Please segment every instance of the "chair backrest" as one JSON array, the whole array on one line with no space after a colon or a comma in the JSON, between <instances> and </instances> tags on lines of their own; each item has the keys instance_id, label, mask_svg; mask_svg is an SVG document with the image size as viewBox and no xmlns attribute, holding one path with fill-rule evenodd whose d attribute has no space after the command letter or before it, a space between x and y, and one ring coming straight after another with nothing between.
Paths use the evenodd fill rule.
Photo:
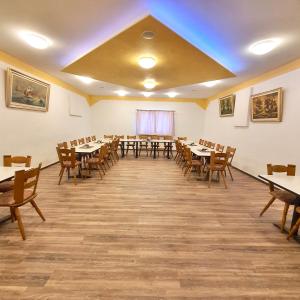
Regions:
<instances>
[{"instance_id":1,"label":"chair backrest","mask_svg":"<svg viewBox=\"0 0 300 300\"><path fill-rule=\"evenodd\" d=\"M209 141L206 141L206 142L205 146L209 148L211 148L211 144L213 144Z\"/></svg>"},{"instance_id":2,"label":"chair backrest","mask_svg":"<svg viewBox=\"0 0 300 300\"><path fill-rule=\"evenodd\" d=\"M203 139L199 139L199 144L202 145L204 144L204 140Z\"/></svg>"},{"instance_id":3,"label":"chair backrest","mask_svg":"<svg viewBox=\"0 0 300 300\"><path fill-rule=\"evenodd\" d=\"M163 139L166 140L173 140L173 136L164 136Z\"/></svg>"},{"instance_id":4,"label":"chair backrest","mask_svg":"<svg viewBox=\"0 0 300 300\"><path fill-rule=\"evenodd\" d=\"M151 140L159 140L160 139L159 135L151 135Z\"/></svg>"},{"instance_id":5,"label":"chair backrest","mask_svg":"<svg viewBox=\"0 0 300 300\"><path fill-rule=\"evenodd\" d=\"M225 151L229 153L228 164L231 165L232 161L236 151L236 148L234 148L229 146L225 149L227 150Z\"/></svg>"},{"instance_id":6,"label":"chair backrest","mask_svg":"<svg viewBox=\"0 0 300 300\"><path fill-rule=\"evenodd\" d=\"M136 139L136 135L127 135L127 139Z\"/></svg>"},{"instance_id":7,"label":"chair backrest","mask_svg":"<svg viewBox=\"0 0 300 300\"><path fill-rule=\"evenodd\" d=\"M277 165L267 164L267 171L268 175L272 175L275 173L286 173L287 176L295 176L296 170L296 165L288 164L287 166L283 165ZM271 192L274 191L274 186L271 182L269 185L269 188Z\"/></svg>"},{"instance_id":8,"label":"chair backrest","mask_svg":"<svg viewBox=\"0 0 300 300\"><path fill-rule=\"evenodd\" d=\"M75 147L79 145L78 144L77 140L74 140L70 141L70 143L71 147Z\"/></svg>"},{"instance_id":9,"label":"chair backrest","mask_svg":"<svg viewBox=\"0 0 300 300\"><path fill-rule=\"evenodd\" d=\"M70 166L71 168L75 168L76 159L75 148L67 149L65 149L57 147L57 151L60 163L62 164L60 165L64 165L64 162L68 161L70 162Z\"/></svg>"},{"instance_id":10,"label":"chair backrest","mask_svg":"<svg viewBox=\"0 0 300 300\"><path fill-rule=\"evenodd\" d=\"M143 140L147 140L148 138L148 136L146 135L139 135L139 139Z\"/></svg>"},{"instance_id":11,"label":"chair backrest","mask_svg":"<svg viewBox=\"0 0 300 300\"><path fill-rule=\"evenodd\" d=\"M211 142L210 144L210 148L213 149L215 148L215 143Z\"/></svg>"},{"instance_id":12,"label":"chair backrest","mask_svg":"<svg viewBox=\"0 0 300 300\"><path fill-rule=\"evenodd\" d=\"M86 137L85 139L86 143L90 143L92 141L91 138L92 137Z\"/></svg>"},{"instance_id":13,"label":"chair backrest","mask_svg":"<svg viewBox=\"0 0 300 300\"><path fill-rule=\"evenodd\" d=\"M185 160L190 163L192 163L192 153L190 148L189 147L185 147L184 152L185 150L184 156Z\"/></svg>"},{"instance_id":14,"label":"chair backrest","mask_svg":"<svg viewBox=\"0 0 300 300\"><path fill-rule=\"evenodd\" d=\"M94 136L91 136L91 140L94 141L96 141L96 135L92 135Z\"/></svg>"},{"instance_id":15,"label":"chair backrest","mask_svg":"<svg viewBox=\"0 0 300 300\"><path fill-rule=\"evenodd\" d=\"M115 135L115 138L124 139L124 135Z\"/></svg>"},{"instance_id":16,"label":"chair backrest","mask_svg":"<svg viewBox=\"0 0 300 300\"><path fill-rule=\"evenodd\" d=\"M26 167L30 167L31 163L32 156L18 156L4 155L3 158L3 166L7 167L11 167L14 165L21 165Z\"/></svg>"},{"instance_id":17,"label":"chair backrest","mask_svg":"<svg viewBox=\"0 0 300 300\"><path fill-rule=\"evenodd\" d=\"M177 137L177 140L186 141L187 139L187 137Z\"/></svg>"},{"instance_id":18,"label":"chair backrest","mask_svg":"<svg viewBox=\"0 0 300 300\"><path fill-rule=\"evenodd\" d=\"M34 196L36 194L36 190L39 178L40 171L41 167L41 162L38 167L39 168L34 168L27 171L23 170L22 170L15 172L14 187L14 199L16 203L21 203L25 201L30 197ZM29 189L30 193L25 199L24 195L24 191L26 190Z\"/></svg>"},{"instance_id":19,"label":"chair backrest","mask_svg":"<svg viewBox=\"0 0 300 300\"><path fill-rule=\"evenodd\" d=\"M56 145L60 148L66 148L64 149L68 148L68 146L67 142L61 142L63 143L59 143Z\"/></svg>"},{"instance_id":20,"label":"chair backrest","mask_svg":"<svg viewBox=\"0 0 300 300\"><path fill-rule=\"evenodd\" d=\"M81 145L85 144L85 139L84 138L80 138L79 140L78 138L78 144Z\"/></svg>"},{"instance_id":21,"label":"chair backrest","mask_svg":"<svg viewBox=\"0 0 300 300\"><path fill-rule=\"evenodd\" d=\"M218 170L223 171L221 170L225 170L225 168L227 165L229 154L228 152L222 153L216 153L215 151L211 151L210 162L210 166L212 169L217 165L219 166ZM220 169L220 165L222 166Z\"/></svg>"},{"instance_id":22,"label":"chair backrest","mask_svg":"<svg viewBox=\"0 0 300 300\"><path fill-rule=\"evenodd\" d=\"M104 135L104 138L107 139L113 139L113 135Z\"/></svg>"},{"instance_id":23,"label":"chair backrest","mask_svg":"<svg viewBox=\"0 0 300 300\"><path fill-rule=\"evenodd\" d=\"M219 152L223 152L225 147L224 145L218 144L216 146L216 151Z\"/></svg>"}]
</instances>

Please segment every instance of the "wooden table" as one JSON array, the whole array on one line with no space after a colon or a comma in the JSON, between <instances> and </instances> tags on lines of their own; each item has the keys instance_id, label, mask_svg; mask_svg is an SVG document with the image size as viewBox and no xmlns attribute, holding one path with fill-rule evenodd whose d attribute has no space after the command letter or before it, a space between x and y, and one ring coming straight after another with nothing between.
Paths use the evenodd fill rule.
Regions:
<instances>
[{"instance_id":1,"label":"wooden table","mask_svg":"<svg viewBox=\"0 0 300 300\"><path fill-rule=\"evenodd\" d=\"M0 166L0 182L2 182L10 179L14 177L16 171L25 170L29 169L30 168L22 167L6 167ZM10 215L6 215L8 216L0 217L0 223L2 223L10 219L11 216Z\"/></svg>"},{"instance_id":2,"label":"wooden table","mask_svg":"<svg viewBox=\"0 0 300 300\"><path fill-rule=\"evenodd\" d=\"M296 203L294 206L294 210L291 224L291 228L294 225L300 216L300 215L296 210L297 207L300 206L300 176L290 176L270 175L259 175L259 178L263 179L263 180L273 184L278 187L294 194L297 196ZM296 236L299 233L295 233Z\"/></svg>"}]
</instances>

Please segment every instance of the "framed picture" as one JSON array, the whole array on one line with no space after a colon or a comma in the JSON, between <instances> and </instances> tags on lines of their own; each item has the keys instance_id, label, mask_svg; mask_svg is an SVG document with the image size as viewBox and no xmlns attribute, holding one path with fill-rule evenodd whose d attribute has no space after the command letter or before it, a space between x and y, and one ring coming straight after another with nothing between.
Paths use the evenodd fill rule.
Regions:
<instances>
[{"instance_id":1,"label":"framed picture","mask_svg":"<svg viewBox=\"0 0 300 300\"><path fill-rule=\"evenodd\" d=\"M273 90L257 94L251 96L251 118L253 122L280 122L282 119L282 88L278 88Z\"/></svg>"},{"instance_id":2,"label":"framed picture","mask_svg":"<svg viewBox=\"0 0 300 300\"><path fill-rule=\"evenodd\" d=\"M49 99L49 95L50 85L46 83L36 79L12 69L7 69L6 94L6 103L7 107L24 109L40 111L48 111Z\"/></svg>"},{"instance_id":3,"label":"framed picture","mask_svg":"<svg viewBox=\"0 0 300 300\"><path fill-rule=\"evenodd\" d=\"M220 117L227 116L232 116L234 115L235 101L235 95L231 94L233 95L230 95L223 97L219 99L219 105Z\"/></svg>"}]
</instances>

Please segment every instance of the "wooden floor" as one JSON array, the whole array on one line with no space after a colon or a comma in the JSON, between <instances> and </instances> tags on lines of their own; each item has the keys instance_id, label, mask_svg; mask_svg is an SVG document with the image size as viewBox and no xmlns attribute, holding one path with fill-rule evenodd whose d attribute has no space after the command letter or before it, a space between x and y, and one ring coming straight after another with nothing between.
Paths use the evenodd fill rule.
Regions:
<instances>
[{"instance_id":1,"label":"wooden floor","mask_svg":"<svg viewBox=\"0 0 300 300\"><path fill-rule=\"evenodd\" d=\"M229 189L225 190L221 184L215 182L210 190L206 183L196 180L192 173L190 181L183 177L181 170L173 160L131 159L119 160L101 182L97 176L81 182L76 187L64 177L62 185L58 186L58 164L42 171L37 202L48 220L44 223L29 205L21 210L27 236L26 242L21 240L16 224L8 222L0 225L0 299L115 299L174 299L300 299L300 245L294 241L287 242L285 237L272 223L280 219L282 205L277 204L268 211L262 219L257 214L269 198L266 185L234 170L235 182L228 181Z\"/></svg>"}]
</instances>

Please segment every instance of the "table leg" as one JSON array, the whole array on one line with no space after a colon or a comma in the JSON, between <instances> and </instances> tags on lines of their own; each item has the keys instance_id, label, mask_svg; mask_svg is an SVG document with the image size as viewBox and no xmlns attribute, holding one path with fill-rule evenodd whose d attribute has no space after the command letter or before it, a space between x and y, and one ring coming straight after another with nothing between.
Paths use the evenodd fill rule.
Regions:
<instances>
[{"instance_id":1,"label":"table leg","mask_svg":"<svg viewBox=\"0 0 300 300\"><path fill-rule=\"evenodd\" d=\"M170 159L170 150L171 144L169 141L167 144L167 158Z\"/></svg>"},{"instance_id":2,"label":"table leg","mask_svg":"<svg viewBox=\"0 0 300 300\"><path fill-rule=\"evenodd\" d=\"M123 141L121 141L121 157L124 158L125 156L125 142Z\"/></svg>"},{"instance_id":3,"label":"table leg","mask_svg":"<svg viewBox=\"0 0 300 300\"><path fill-rule=\"evenodd\" d=\"M136 154L135 152L135 157L138 158L138 141L136 141L135 144L135 148Z\"/></svg>"},{"instance_id":4,"label":"table leg","mask_svg":"<svg viewBox=\"0 0 300 300\"><path fill-rule=\"evenodd\" d=\"M300 206L300 198L297 198L295 202L293 215L291 225L291 229L294 226L298 219L299 219L300 215L296 210L296 208ZM298 234L298 230L297 230L294 235L295 236L299 235Z\"/></svg>"}]
</instances>

